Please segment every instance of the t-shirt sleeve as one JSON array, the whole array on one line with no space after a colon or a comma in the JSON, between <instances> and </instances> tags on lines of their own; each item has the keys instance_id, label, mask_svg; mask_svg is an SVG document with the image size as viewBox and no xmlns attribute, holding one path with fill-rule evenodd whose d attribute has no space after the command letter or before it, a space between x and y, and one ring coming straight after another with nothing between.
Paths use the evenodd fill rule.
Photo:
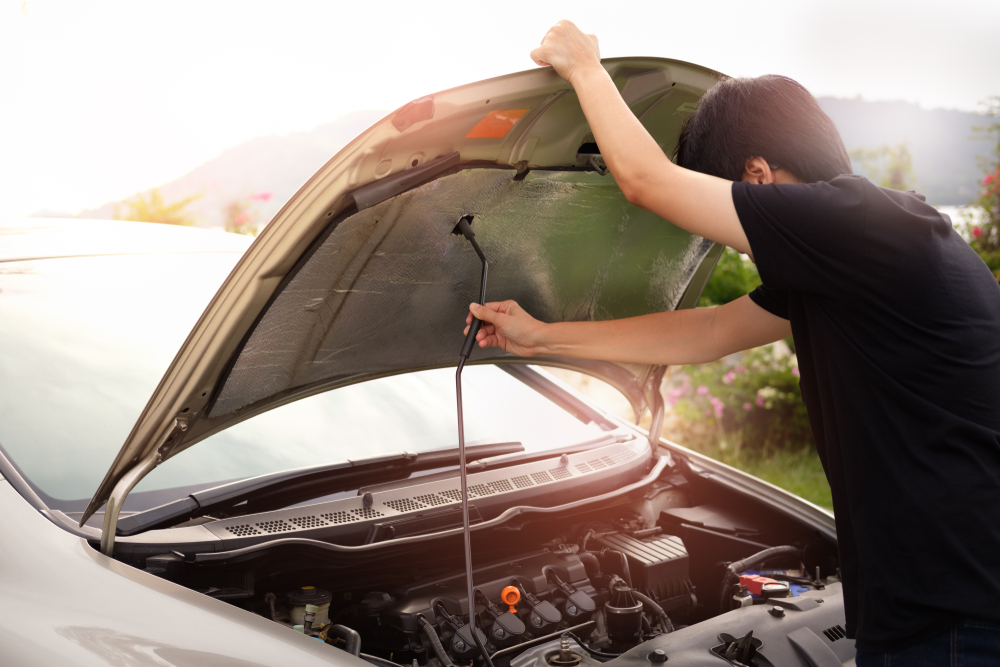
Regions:
<instances>
[{"instance_id":1,"label":"t-shirt sleeve","mask_svg":"<svg viewBox=\"0 0 1000 667\"><path fill-rule=\"evenodd\" d=\"M763 283L749 293L750 299L757 305L768 312L778 317L789 320L789 296L787 291L783 290L773 289Z\"/></svg>"},{"instance_id":2,"label":"t-shirt sleeve","mask_svg":"<svg viewBox=\"0 0 1000 667\"><path fill-rule=\"evenodd\" d=\"M754 185L744 182L733 182L732 192L735 208L746 234L762 281L771 288L832 295L843 292L857 271L865 237L866 207L865 180L858 177L837 177L834 181L805 184L784 184Z\"/></svg>"}]
</instances>

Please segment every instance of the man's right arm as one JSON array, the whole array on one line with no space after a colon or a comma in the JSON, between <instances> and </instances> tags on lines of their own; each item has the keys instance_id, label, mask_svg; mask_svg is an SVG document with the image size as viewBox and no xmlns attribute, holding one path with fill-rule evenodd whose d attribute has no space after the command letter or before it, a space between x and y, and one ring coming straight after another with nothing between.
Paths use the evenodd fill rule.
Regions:
<instances>
[{"instance_id":1,"label":"man's right arm","mask_svg":"<svg viewBox=\"0 0 1000 667\"><path fill-rule=\"evenodd\" d=\"M469 310L485 322L477 337L480 347L498 347L518 356L557 356L642 364L678 365L711 362L731 353L770 343L792 335L789 322L761 308L746 295L723 306L656 313L632 318L595 322L569 322L546 324L535 319L513 301L490 303L483 307L473 304Z\"/></svg>"},{"instance_id":2,"label":"man's right arm","mask_svg":"<svg viewBox=\"0 0 1000 667\"><path fill-rule=\"evenodd\" d=\"M540 46L532 51L532 57L538 64L551 64L558 74L573 85L603 158L616 182L629 201L688 231L752 256L752 250L735 209L730 181L689 170L673 164L623 100L615 84L602 64L595 37L584 35L571 21L561 21L547 33Z\"/></svg>"}]
</instances>

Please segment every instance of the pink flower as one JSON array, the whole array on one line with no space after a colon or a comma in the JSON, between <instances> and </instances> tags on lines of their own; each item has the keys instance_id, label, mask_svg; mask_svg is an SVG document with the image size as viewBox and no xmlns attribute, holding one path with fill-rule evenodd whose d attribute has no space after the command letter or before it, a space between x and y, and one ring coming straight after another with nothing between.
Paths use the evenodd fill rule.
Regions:
<instances>
[{"instance_id":1,"label":"pink flower","mask_svg":"<svg viewBox=\"0 0 1000 667\"><path fill-rule=\"evenodd\" d=\"M723 376L723 381L726 385L730 385L734 382L735 374L732 370Z\"/></svg>"},{"instance_id":2,"label":"pink flower","mask_svg":"<svg viewBox=\"0 0 1000 667\"><path fill-rule=\"evenodd\" d=\"M683 387L673 389L667 393L667 400L671 406L675 406L678 402L685 392L685 388Z\"/></svg>"},{"instance_id":3,"label":"pink flower","mask_svg":"<svg viewBox=\"0 0 1000 667\"><path fill-rule=\"evenodd\" d=\"M981 227L979 226L973 226L972 229L972 236L977 239L981 237L983 235L983 231Z\"/></svg>"},{"instance_id":4,"label":"pink flower","mask_svg":"<svg viewBox=\"0 0 1000 667\"><path fill-rule=\"evenodd\" d=\"M752 407L751 403L747 402L746 401L743 405L743 409L746 411L751 411Z\"/></svg>"},{"instance_id":5,"label":"pink flower","mask_svg":"<svg viewBox=\"0 0 1000 667\"><path fill-rule=\"evenodd\" d=\"M697 394L702 395L707 395L709 392L709 388L708 390L707 386L702 385L697 388Z\"/></svg>"},{"instance_id":6,"label":"pink flower","mask_svg":"<svg viewBox=\"0 0 1000 667\"><path fill-rule=\"evenodd\" d=\"M250 198L253 201L268 202L273 196L273 192L269 191L262 191L251 195Z\"/></svg>"},{"instance_id":7,"label":"pink flower","mask_svg":"<svg viewBox=\"0 0 1000 667\"><path fill-rule=\"evenodd\" d=\"M711 405L717 419L721 418L723 413L724 407L723 401L718 398L713 396L710 400Z\"/></svg>"},{"instance_id":8,"label":"pink flower","mask_svg":"<svg viewBox=\"0 0 1000 667\"><path fill-rule=\"evenodd\" d=\"M984 177L982 183L984 186L988 185L993 182L995 178L994 174L989 174Z\"/></svg>"},{"instance_id":9,"label":"pink flower","mask_svg":"<svg viewBox=\"0 0 1000 667\"><path fill-rule=\"evenodd\" d=\"M676 389L669 392L667 396L667 400L671 406L675 406L679 400L681 396L681 390Z\"/></svg>"},{"instance_id":10,"label":"pink flower","mask_svg":"<svg viewBox=\"0 0 1000 667\"><path fill-rule=\"evenodd\" d=\"M800 375L799 369L796 367L794 367L791 372L794 376L799 377Z\"/></svg>"},{"instance_id":11,"label":"pink flower","mask_svg":"<svg viewBox=\"0 0 1000 667\"><path fill-rule=\"evenodd\" d=\"M250 217L249 213L244 212L237 217L234 221L235 226L241 226L250 220L251 215Z\"/></svg>"},{"instance_id":12,"label":"pink flower","mask_svg":"<svg viewBox=\"0 0 1000 667\"><path fill-rule=\"evenodd\" d=\"M765 406L765 402L763 396L759 395L758 395L755 402L758 407L763 407Z\"/></svg>"},{"instance_id":13,"label":"pink flower","mask_svg":"<svg viewBox=\"0 0 1000 667\"><path fill-rule=\"evenodd\" d=\"M742 365L735 367L734 372L738 374L746 372L747 368Z\"/></svg>"}]
</instances>

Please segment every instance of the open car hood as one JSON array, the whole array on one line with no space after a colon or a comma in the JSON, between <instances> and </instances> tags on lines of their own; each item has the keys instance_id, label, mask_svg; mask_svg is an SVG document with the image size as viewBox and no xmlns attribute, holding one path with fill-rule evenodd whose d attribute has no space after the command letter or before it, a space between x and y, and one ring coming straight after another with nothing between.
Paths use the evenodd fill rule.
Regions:
<instances>
[{"instance_id":1,"label":"open car hood","mask_svg":"<svg viewBox=\"0 0 1000 667\"><path fill-rule=\"evenodd\" d=\"M292 197L247 251L200 318L158 386L83 515L80 524L106 503L105 532L113 526L125 495L156 465L212 434L271 408L332 388L405 371L457 364L463 339L462 328L469 302L477 298L481 264L467 240L451 231L466 214L490 263L487 299L515 299L537 318L550 322L610 319L694 306L721 249L629 204L604 167L575 93L550 67L517 73L456 88L413 101L378 122L341 150ZM682 124L706 90L719 80L718 73L680 61L625 57L603 61L628 104L667 153L673 150ZM609 381L629 397L638 416L658 398L662 369L556 358L518 359L494 349L475 349L470 363L530 363L574 368Z\"/></svg>"}]
</instances>

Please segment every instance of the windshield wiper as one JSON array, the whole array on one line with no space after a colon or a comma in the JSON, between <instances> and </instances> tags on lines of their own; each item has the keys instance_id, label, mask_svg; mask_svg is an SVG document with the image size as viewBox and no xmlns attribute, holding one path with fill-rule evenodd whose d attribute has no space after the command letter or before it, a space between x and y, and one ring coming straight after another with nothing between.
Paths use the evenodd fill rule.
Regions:
<instances>
[{"instance_id":1,"label":"windshield wiper","mask_svg":"<svg viewBox=\"0 0 1000 667\"><path fill-rule=\"evenodd\" d=\"M193 493L183 498L118 519L116 534L126 536L200 516L210 511L225 512L238 506L240 514L249 514L283 507L319 496L360 487L379 481L391 481L407 478L414 472L458 465L459 453L455 447L418 453L402 452L286 471L240 480ZM523 452L524 448L520 441L467 446L466 453L467 460L476 460ZM329 485L336 480L336 486Z\"/></svg>"}]
</instances>

